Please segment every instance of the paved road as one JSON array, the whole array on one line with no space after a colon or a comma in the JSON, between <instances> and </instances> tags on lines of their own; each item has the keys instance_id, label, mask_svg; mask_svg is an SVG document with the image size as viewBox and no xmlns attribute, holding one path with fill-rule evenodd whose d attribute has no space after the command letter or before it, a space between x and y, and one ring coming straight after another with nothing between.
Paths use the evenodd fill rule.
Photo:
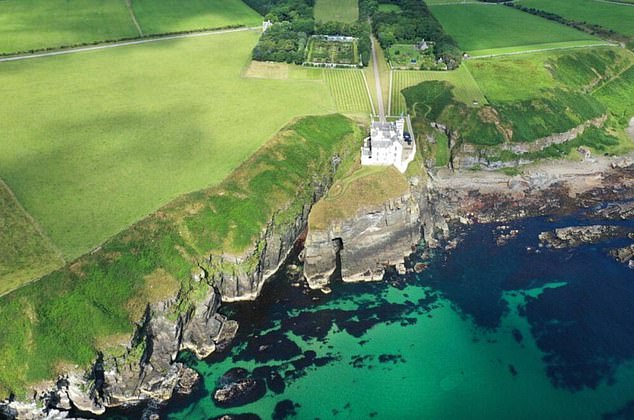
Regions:
<instances>
[{"instance_id":1,"label":"paved road","mask_svg":"<svg viewBox=\"0 0 634 420\"><path fill-rule=\"evenodd\" d=\"M375 45L376 41L373 37L372 42L373 69L377 95L378 108L379 116L381 121L385 121L385 113L384 104L382 96L382 92L380 75L378 65L378 61L376 49Z\"/></svg>"},{"instance_id":2,"label":"paved road","mask_svg":"<svg viewBox=\"0 0 634 420\"><path fill-rule=\"evenodd\" d=\"M2 58L0 58L0 62L6 62L22 60L36 58L78 53L80 52L91 51L142 44L177 39L199 37L224 34L229 33L256 30L261 30L260 26L256 27L250 27L222 30L213 30L193 33L174 35L168 35L159 37L129 41L125 41L86 47L82 47L56 51L24 55Z\"/></svg>"},{"instance_id":3,"label":"paved road","mask_svg":"<svg viewBox=\"0 0 634 420\"><path fill-rule=\"evenodd\" d=\"M578 46L567 46L557 47L519 51L502 53L473 56L469 57L469 60L488 58L503 56L515 55L526 54L549 51L558 50L574 49L585 48L591 48L605 46L619 46L618 44L612 43L596 43L598 44L593 44Z\"/></svg>"}]
</instances>

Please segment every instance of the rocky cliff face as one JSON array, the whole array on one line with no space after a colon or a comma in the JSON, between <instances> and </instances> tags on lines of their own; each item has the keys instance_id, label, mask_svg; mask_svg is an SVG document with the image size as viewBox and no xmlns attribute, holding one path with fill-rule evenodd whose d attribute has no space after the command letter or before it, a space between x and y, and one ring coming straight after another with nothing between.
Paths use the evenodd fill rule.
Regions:
<instances>
[{"instance_id":1,"label":"rocky cliff face","mask_svg":"<svg viewBox=\"0 0 634 420\"><path fill-rule=\"evenodd\" d=\"M147 403L149 407L170 399L173 395L190 393L200 380L198 374L180 362L175 362L178 352L185 349L191 350L197 357L204 358L220 347L227 345L237 332L238 324L217 313L220 303L220 295L216 289L210 288L207 298L200 304L192 308L186 313L172 319L168 315L177 299L148 307L144 318L126 352L119 355L108 355L100 354L92 369L88 372L74 371L59 377L55 383L38 391L32 403L13 402L0 405L0 417L25 419L64 418L68 415L68 410L74 409L99 415L105 412L106 408Z\"/></svg>"},{"instance_id":2,"label":"rocky cliff face","mask_svg":"<svg viewBox=\"0 0 634 420\"><path fill-rule=\"evenodd\" d=\"M313 196L309 202L303 203L293 215L279 213L271 220L253 248L243 255L239 256L231 255L212 255L200 262L200 267L218 288L224 301L252 300L257 297L266 280L274 274L292 250L296 241L306 227L311 207L325 192L331 181L325 179L315 183Z\"/></svg>"},{"instance_id":3,"label":"rocky cliff face","mask_svg":"<svg viewBox=\"0 0 634 420\"><path fill-rule=\"evenodd\" d=\"M344 281L366 281L382 279L386 267L402 265L404 258L412 252L412 247L420 240L420 210L419 203L420 191L412 189L404 195L390 199L380 205L363 208L353 217L341 220L334 220L324 229L309 229L306 237L304 259L304 274L311 288L317 288L325 286L335 272L340 261L341 276Z\"/></svg>"}]
</instances>

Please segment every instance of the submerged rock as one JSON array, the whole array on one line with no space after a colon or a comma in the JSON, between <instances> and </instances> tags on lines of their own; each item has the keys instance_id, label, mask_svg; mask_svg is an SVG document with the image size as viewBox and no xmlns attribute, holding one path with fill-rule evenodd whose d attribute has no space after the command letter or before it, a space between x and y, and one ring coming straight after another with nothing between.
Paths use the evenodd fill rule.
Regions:
<instances>
[{"instance_id":1,"label":"submerged rock","mask_svg":"<svg viewBox=\"0 0 634 420\"><path fill-rule=\"evenodd\" d=\"M634 261L634 244L621 248L614 249L609 251L609 254L613 257L618 261L625 264L631 265L632 261Z\"/></svg>"},{"instance_id":2,"label":"submerged rock","mask_svg":"<svg viewBox=\"0 0 634 420\"><path fill-rule=\"evenodd\" d=\"M223 386L215 390L212 395L214 402L217 406L225 408L242 406L256 401L262 398L266 393L266 385L262 380L249 377L247 378L239 379Z\"/></svg>"},{"instance_id":3,"label":"submerged rock","mask_svg":"<svg viewBox=\"0 0 634 420\"><path fill-rule=\"evenodd\" d=\"M590 244L617 238L626 237L631 230L623 227L603 225L593 225L589 226L569 227L556 229L552 232L543 232L539 234L540 241L548 246L555 248L559 248L576 247L585 244Z\"/></svg>"},{"instance_id":4,"label":"submerged rock","mask_svg":"<svg viewBox=\"0 0 634 420\"><path fill-rule=\"evenodd\" d=\"M300 407L300 405L288 399L278 402L276 405L272 416L273 420L282 420L297 415L296 408Z\"/></svg>"}]
</instances>

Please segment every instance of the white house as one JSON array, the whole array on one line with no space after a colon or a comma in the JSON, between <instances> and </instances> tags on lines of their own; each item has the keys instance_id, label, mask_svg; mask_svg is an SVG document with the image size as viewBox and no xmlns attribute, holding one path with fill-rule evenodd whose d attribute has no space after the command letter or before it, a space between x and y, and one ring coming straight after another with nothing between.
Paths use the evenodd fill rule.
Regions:
<instances>
[{"instance_id":1,"label":"white house","mask_svg":"<svg viewBox=\"0 0 634 420\"><path fill-rule=\"evenodd\" d=\"M410 133L405 132L405 127L406 119L402 117L394 122L390 122L378 120L372 121L371 128L370 137L365 139L361 152L361 165L378 165L385 166L394 165L402 174L406 171L408 164L414 159L416 151L416 145ZM409 116L407 116L407 121L409 124Z\"/></svg>"}]
</instances>

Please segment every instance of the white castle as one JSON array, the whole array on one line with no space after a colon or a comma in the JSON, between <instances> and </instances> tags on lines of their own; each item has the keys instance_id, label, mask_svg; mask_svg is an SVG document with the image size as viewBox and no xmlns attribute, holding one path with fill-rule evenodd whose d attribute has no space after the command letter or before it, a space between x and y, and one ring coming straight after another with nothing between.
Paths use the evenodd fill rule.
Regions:
<instances>
[{"instance_id":1,"label":"white castle","mask_svg":"<svg viewBox=\"0 0 634 420\"><path fill-rule=\"evenodd\" d=\"M401 173L405 172L410 162L414 160L416 149L416 144L409 132L405 132L405 124L407 120L409 128L411 125L408 115L406 119L401 117L394 122L389 122L379 119L372 120L371 127L370 137L365 139L361 152L361 165L380 165L385 166L394 165Z\"/></svg>"}]
</instances>

